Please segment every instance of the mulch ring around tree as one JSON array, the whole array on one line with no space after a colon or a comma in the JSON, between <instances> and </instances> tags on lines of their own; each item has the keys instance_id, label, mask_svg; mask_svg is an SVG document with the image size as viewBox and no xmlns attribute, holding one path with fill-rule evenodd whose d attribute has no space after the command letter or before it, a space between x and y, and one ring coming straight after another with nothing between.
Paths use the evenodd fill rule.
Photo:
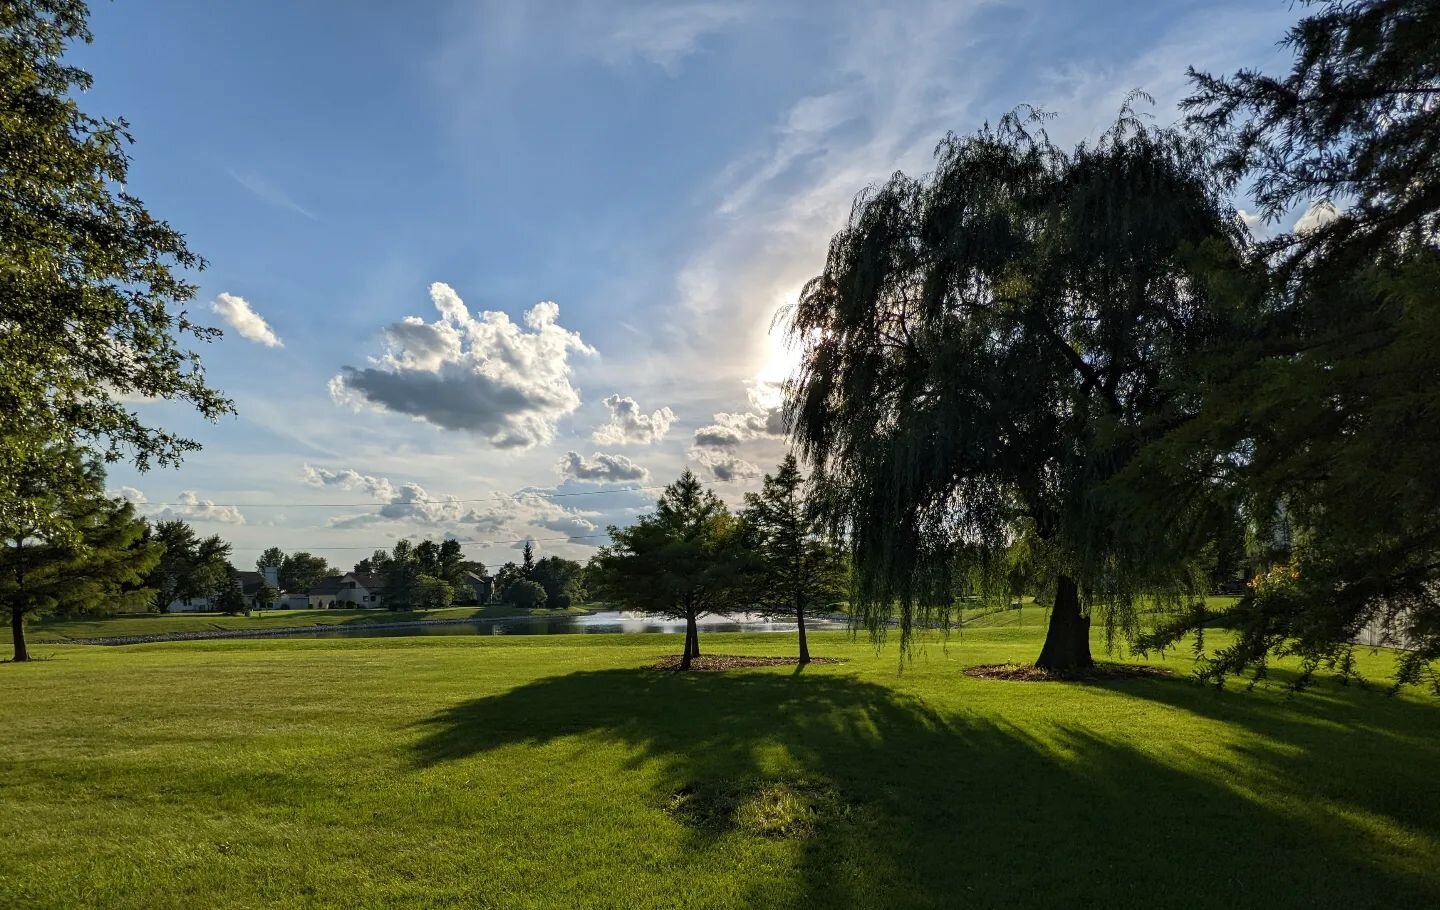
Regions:
<instances>
[{"instance_id":1,"label":"mulch ring around tree","mask_svg":"<svg viewBox=\"0 0 1440 910\"><path fill-rule=\"evenodd\" d=\"M706 672L723 671L744 668L778 666L796 666L799 662L797 657L760 657L729 655L701 655L691 660L690 672ZM680 671L682 658L676 654L664 658L652 665L652 669L670 671ZM813 657L810 661L812 665L845 663L843 659L820 657Z\"/></svg>"},{"instance_id":2,"label":"mulch ring around tree","mask_svg":"<svg viewBox=\"0 0 1440 910\"><path fill-rule=\"evenodd\" d=\"M1154 666L1113 663L1097 663L1091 669L1071 672L1053 672L1030 665L1012 664L983 665L964 668L964 675L979 679L1033 682L1102 682L1141 679L1174 678L1175 673L1167 668Z\"/></svg>"}]
</instances>

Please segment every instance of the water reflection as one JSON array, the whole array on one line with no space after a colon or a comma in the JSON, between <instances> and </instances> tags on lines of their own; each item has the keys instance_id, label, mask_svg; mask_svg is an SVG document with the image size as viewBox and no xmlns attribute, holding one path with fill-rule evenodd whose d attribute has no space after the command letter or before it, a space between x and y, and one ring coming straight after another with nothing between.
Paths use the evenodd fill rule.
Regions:
<instances>
[{"instance_id":1,"label":"water reflection","mask_svg":"<svg viewBox=\"0 0 1440 910\"><path fill-rule=\"evenodd\" d=\"M684 632L685 622L645 613L612 610L572 616L528 616L468 621L461 623L441 623L418 624L401 628L379 628L363 625L318 627L286 634L282 637L309 638L365 637L387 637L429 635L515 635L649 633L676 634ZM758 614L738 613L725 616L708 616L698 620L700 630L710 632L796 632L795 622L775 621ZM842 630L848 627L845 622L826 618L807 618L807 630Z\"/></svg>"}]
</instances>

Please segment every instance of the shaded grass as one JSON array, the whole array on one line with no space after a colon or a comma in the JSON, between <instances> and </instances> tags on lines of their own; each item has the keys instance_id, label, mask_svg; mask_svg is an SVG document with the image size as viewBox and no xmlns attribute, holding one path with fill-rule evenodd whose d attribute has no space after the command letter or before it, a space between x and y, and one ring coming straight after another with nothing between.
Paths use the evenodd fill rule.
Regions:
<instances>
[{"instance_id":1,"label":"shaded grass","mask_svg":"<svg viewBox=\"0 0 1440 910\"><path fill-rule=\"evenodd\" d=\"M1295 698L1277 688L1217 693L1181 678L1108 684L1027 686L964 677L965 665L1034 659L1040 626L972 629L946 646L935 640L899 674L896 655L839 633L811 633L816 655L847 658L839 665L674 675L646 668L679 644L678 636L463 637L200 642L107 649L50 648L51 661L0 667L0 720L7 734L0 762L0 906L629 907L955 907L1435 906L1440 900L1440 749L1437 699L1326 685ZM708 651L771 657L791 654L792 636L705 635ZM675 806L684 793L702 795L700 825ZM1367 671L1382 678L1389 663L1366 655Z\"/></svg>"},{"instance_id":2,"label":"shaded grass","mask_svg":"<svg viewBox=\"0 0 1440 910\"><path fill-rule=\"evenodd\" d=\"M77 619L45 619L27 626L27 637L30 642L47 643L113 637L156 635L190 632L229 630L259 631L292 627L358 625L421 621L501 618L524 615L555 616L587 612L585 606L558 610L529 610L498 604L494 605L455 607L435 610L391 611L382 609L268 610L247 616L212 613L120 614L115 616Z\"/></svg>"}]
</instances>

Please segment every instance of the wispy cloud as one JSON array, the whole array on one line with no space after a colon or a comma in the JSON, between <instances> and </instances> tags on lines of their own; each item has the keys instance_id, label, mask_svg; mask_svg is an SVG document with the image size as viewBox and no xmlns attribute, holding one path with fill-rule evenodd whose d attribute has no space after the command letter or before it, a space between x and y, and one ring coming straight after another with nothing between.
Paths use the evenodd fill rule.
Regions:
<instances>
[{"instance_id":1,"label":"wispy cloud","mask_svg":"<svg viewBox=\"0 0 1440 910\"><path fill-rule=\"evenodd\" d=\"M311 220L320 220L316 214L302 205L286 192L266 178L253 172L238 173L232 170L228 172L230 177L253 195L270 206L289 211Z\"/></svg>"}]
</instances>

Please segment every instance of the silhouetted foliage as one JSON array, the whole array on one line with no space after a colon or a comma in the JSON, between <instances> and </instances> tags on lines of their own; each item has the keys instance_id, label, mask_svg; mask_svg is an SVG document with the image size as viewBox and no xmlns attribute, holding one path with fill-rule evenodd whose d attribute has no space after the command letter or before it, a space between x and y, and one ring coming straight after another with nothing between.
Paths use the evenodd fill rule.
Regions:
<instances>
[{"instance_id":1,"label":"silhouetted foliage","mask_svg":"<svg viewBox=\"0 0 1440 910\"><path fill-rule=\"evenodd\" d=\"M1103 609L1109 633L1135 633L1135 605L1142 596L1173 604L1195 589L1192 524L1140 536L1114 520L1116 508L1102 493L1143 442L1183 419L1195 406L1193 357L1215 343L1229 324L1206 281L1216 265L1237 259L1245 240L1231 209L1221 201L1203 145L1173 130L1148 127L1127 107L1100 140L1066 153L1047 140L1038 115L1009 115L996 127L941 142L934 176L916 180L900 174L857 198L847 227L833 238L824 272L807 284L793 313L792 336L804 352L801 372L788 391L787 417L830 525L848 541L854 565L856 615L878 637L898 610L902 643L922 624L948 621L957 588L1008 598L1003 556L1018 538L1032 538L1035 568L1057 591L1049 635L1038 663L1052 670L1088 666L1090 614Z\"/></svg>"},{"instance_id":2,"label":"silhouetted foliage","mask_svg":"<svg viewBox=\"0 0 1440 910\"><path fill-rule=\"evenodd\" d=\"M1223 155L1226 179L1251 190L1272 222L1308 203L1306 217L1256 248L1251 262L1271 274L1250 342L1233 350L1229 368L1211 377L1201 418L1165 442L1134 479L1190 495L1226 493L1243 505L1258 538L1284 534L1283 571L1259 577L1254 594L1226 620L1240 632L1237 642L1213 654L1205 672L1214 680L1251 668L1262 675L1271 653L1297 653L1310 671L1325 664L1349 668L1351 642L1365 626L1390 628L1414 649L1402 657L1398 681L1440 680L1428 663L1440 657L1440 474L1435 470L1440 434L1440 313L1435 290L1440 284L1440 7L1425 0L1321 2L1285 36L1295 64L1282 78L1245 70L1228 79L1192 72L1196 93L1186 102L1196 126ZM1165 645L1207 621L1203 614L1175 623L1151 640Z\"/></svg>"}]
</instances>

